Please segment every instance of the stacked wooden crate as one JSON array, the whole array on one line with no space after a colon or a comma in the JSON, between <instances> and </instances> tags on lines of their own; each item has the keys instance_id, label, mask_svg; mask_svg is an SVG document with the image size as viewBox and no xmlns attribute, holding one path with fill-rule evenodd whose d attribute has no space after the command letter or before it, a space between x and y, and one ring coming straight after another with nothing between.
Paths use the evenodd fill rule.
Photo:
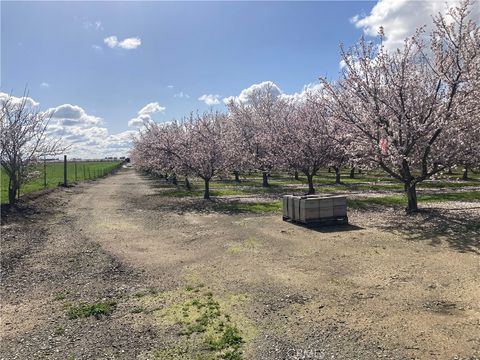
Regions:
<instances>
[{"instance_id":1,"label":"stacked wooden crate","mask_svg":"<svg viewBox=\"0 0 480 360\"><path fill-rule=\"evenodd\" d=\"M317 224L340 223L344 224L348 223L347 210L347 202L345 196L335 196L321 197L316 195L306 196L300 196L286 195L283 199L283 219L306 224Z\"/></svg>"}]
</instances>

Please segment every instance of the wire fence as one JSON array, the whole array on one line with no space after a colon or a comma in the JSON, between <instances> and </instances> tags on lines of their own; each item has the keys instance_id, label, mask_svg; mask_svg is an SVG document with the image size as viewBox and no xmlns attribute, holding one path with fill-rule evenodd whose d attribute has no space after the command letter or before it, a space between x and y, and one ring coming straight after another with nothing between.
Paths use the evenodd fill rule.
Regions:
<instances>
[{"instance_id":1,"label":"wire fence","mask_svg":"<svg viewBox=\"0 0 480 360\"><path fill-rule=\"evenodd\" d=\"M61 186L68 186L83 181L92 180L103 177L115 172L124 165L125 160L87 160L89 161L63 159L65 161L53 160L44 160L32 166L29 172L29 179L24 182L20 187L18 191L17 196L34 191ZM9 178L2 167L0 176L1 188L1 203L8 202L8 194Z\"/></svg>"}]
</instances>

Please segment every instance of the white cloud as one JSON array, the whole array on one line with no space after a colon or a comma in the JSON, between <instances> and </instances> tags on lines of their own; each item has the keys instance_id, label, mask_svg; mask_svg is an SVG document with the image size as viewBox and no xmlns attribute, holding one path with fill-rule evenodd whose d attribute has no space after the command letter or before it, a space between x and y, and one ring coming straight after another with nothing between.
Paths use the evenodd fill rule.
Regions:
<instances>
[{"instance_id":1,"label":"white cloud","mask_svg":"<svg viewBox=\"0 0 480 360\"><path fill-rule=\"evenodd\" d=\"M142 115L138 115L137 117L133 118L128 121L128 126L131 127L140 127L149 123L150 123L154 122L150 115L148 114L144 114Z\"/></svg>"},{"instance_id":2,"label":"white cloud","mask_svg":"<svg viewBox=\"0 0 480 360\"><path fill-rule=\"evenodd\" d=\"M322 84L318 83L315 84L311 83L306 85L305 85L300 93L288 94L281 94L280 97L281 98L289 102L294 103L299 103L304 102L307 98L308 95L311 94L321 91L323 87Z\"/></svg>"},{"instance_id":3,"label":"white cloud","mask_svg":"<svg viewBox=\"0 0 480 360\"><path fill-rule=\"evenodd\" d=\"M51 117L54 120L60 125L67 127L71 126L84 127L88 127L94 125L98 125L102 124L102 118L87 114L84 109L76 105L67 104L63 104L55 108L51 108L46 111Z\"/></svg>"},{"instance_id":4,"label":"white cloud","mask_svg":"<svg viewBox=\"0 0 480 360\"><path fill-rule=\"evenodd\" d=\"M108 47L113 48L120 47L118 48L129 49L135 49L141 45L141 39L137 37L133 37L127 38L121 41L120 42L116 36L110 36L105 38L104 37L104 42Z\"/></svg>"},{"instance_id":5,"label":"white cloud","mask_svg":"<svg viewBox=\"0 0 480 360\"><path fill-rule=\"evenodd\" d=\"M25 101L25 105L28 107L35 107L39 105L39 103L29 97L20 97L10 96L6 93L0 92L0 105L1 105L9 98L12 103L17 105Z\"/></svg>"},{"instance_id":6,"label":"white cloud","mask_svg":"<svg viewBox=\"0 0 480 360\"><path fill-rule=\"evenodd\" d=\"M198 98L199 101L203 101L205 104L210 106L220 104L220 95L216 94L217 95L209 94L204 94Z\"/></svg>"},{"instance_id":7,"label":"white cloud","mask_svg":"<svg viewBox=\"0 0 480 360\"><path fill-rule=\"evenodd\" d=\"M146 105L141 109L139 111L136 117L129 120L127 125L130 127L141 127L146 124L154 122L152 118L152 114L157 113L161 113L165 111L166 107L161 106L158 102L153 102Z\"/></svg>"},{"instance_id":8,"label":"white cloud","mask_svg":"<svg viewBox=\"0 0 480 360\"><path fill-rule=\"evenodd\" d=\"M118 46L124 49L134 49L141 45L141 39L137 37L131 37L133 38L129 38L122 40L124 41L119 42Z\"/></svg>"},{"instance_id":9,"label":"white cloud","mask_svg":"<svg viewBox=\"0 0 480 360\"><path fill-rule=\"evenodd\" d=\"M185 98L187 99L191 97L187 94L181 91L178 93L174 94L174 97L177 98Z\"/></svg>"},{"instance_id":10,"label":"white cloud","mask_svg":"<svg viewBox=\"0 0 480 360\"><path fill-rule=\"evenodd\" d=\"M95 44L91 46L93 47L92 48L97 51L100 51L104 49L100 46Z\"/></svg>"},{"instance_id":11,"label":"white cloud","mask_svg":"<svg viewBox=\"0 0 480 360\"><path fill-rule=\"evenodd\" d=\"M270 81L265 81L260 83L251 85L251 86L241 91L240 96L232 96L224 98L223 101L226 105L231 101L239 103L248 103L251 99L256 93L264 91L270 91L273 96L279 96L283 93L278 86L274 82Z\"/></svg>"},{"instance_id":12,"label":"white cloud","mask_svg":"<svg viewBox=\"0 0 480 360\"><path fill-rule=\"evenodd\" d=\"M159 112L163 112L166 108L167 107L159 106L161 105L157 102L153 102L144 106L138 113L140 115L145 114L149 114Z\"/></svg>"},{"instance_id":13,"label":"white cloud","mask_svg":"<svg viewBox=\"0 0 480 360\"><path fill-rule=\"evenodd\" d=\"M171 85L166 86L170 89L174 89L172 88L175 86Z\"/></svg>"},{"instance_id":14,"label":"white cloud","mask_svg":"<svg viewBox=\"0 0 480 360\"><path fill-rule=\"evenodd\" d=\"M251 86L241 91L241 93L237 96L232 96L224 98L223 103L228 104L232 101L239 104L248 104L256 94L264 92L269 91L272 96L290 102L300 102L305 101L307 95L321 90L323 86L319 83L311 83L304 86L301 92L297 92L292 94L287 94L282 91L274 82L270 81L265 81L260 83L251 85Z\"/></svg>"},{"instance_id":15,"label":"white cloud","mask_svg":"<svg viewBox=\"0 0 480 360\"><path fill-rule=\"evenodd\" d=\"M104 42L108 47L113 48L117 47L118 45L118 40L116 36L110 36L105 38L104 37Z\"/></svg>"},{"instance_id":16,"label":"white cloud","mask_svg":"<svg viewBox=\"0 0 480 360\"><path fill-rule=\"evenodd\" d=\"M49 83L45 82L42 82L40 85L40 86L45 88L49 88L50 84L49 86Z\"/></svg>"},{"instance_id":17,"label":"white cloud","mask_svg":"<svg viewBox=\"0 0 480 360\"><path fill-rule=\"evenodd\" d=\"M101 118L93 115L88 114L86 110L77 105L68 104L64 104L59 106L47 109L45 113L51 117L49 124L46 131L47 136L60 139L68 148L66 154L70 157L95 158L102 158L106 156L128 156L131 146L133 137L138 131L129 130L114 134L110 134L107 128L103 127ZM28 96L26 99L27 106L37 107L39 103ZM9 95L0 91L0 105ZM11 96L12 101L17 104L21 102L23 98Z\"/></svg>"},{"instance_id":18,"label":"white cloud","mask_svg":"<svg viewBox=\"0 0 480 360\"><path fill-rule=\"evenodd\" d=\"M364 16L356 15L351 18L351 22L358 28L362 28L365 35L374 36L378 34L380 27L384 27L385 39L384 44L387 49L392 50L402 46L404 39L414 34L417 29L425 25L428 33L432 28L432 17L440 13L445 14L447 9L460 3L460 0L430 1L387 0L379 0L372 9L369 15ZM472 18L480 18L480 6L472 7Z\"/></svg>"}]
</instances>

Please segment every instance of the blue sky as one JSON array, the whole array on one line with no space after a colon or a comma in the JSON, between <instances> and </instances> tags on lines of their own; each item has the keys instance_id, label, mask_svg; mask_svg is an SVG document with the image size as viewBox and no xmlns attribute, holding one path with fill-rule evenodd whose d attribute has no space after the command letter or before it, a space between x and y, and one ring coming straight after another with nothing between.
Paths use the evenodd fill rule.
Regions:
<instances>
[{"instance_id":1,"label":"blue sky","mask_svg":"<svg viewBox=\"0 0 480 360\"><path fill-rule=\"evenodd\" d=\"M345 2L124 2L1 2L1 91L19 96L27 84L30 97L40 104L41 109L56 108L64 104L75 105L75 114L99 120L87 122L91 126L101 127L103 137L135 130L127 125L147 104L159 103L155 109L147 114L159 122L181 117L192 110L209 108L207 104L199 99L202 95L217 95L220 103L217 107L222 108L221 98L236 95L253 84L269 80L275 82L284 93L301 92L304 85L317 82L318 76L325 75L335 79L339 70L339 43L353 44L361 35L376 27L376 18L372 20L377 3L364 1ZM356 25L350 20L356 15L366 23ZM216 98L206 96L212 103ZM91 142L90 147L102 143ZM75 134L86 135L79 130Z\"/></svg>"}]
</instances>

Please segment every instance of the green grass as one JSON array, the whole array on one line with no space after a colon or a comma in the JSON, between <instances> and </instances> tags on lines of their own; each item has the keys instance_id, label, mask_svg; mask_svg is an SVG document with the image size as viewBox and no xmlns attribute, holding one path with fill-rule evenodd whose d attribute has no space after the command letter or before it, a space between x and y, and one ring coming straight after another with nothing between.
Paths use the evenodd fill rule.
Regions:
<instances>
[{"instance_id":1,"label":"green grass","mask_svg":"<svg viewBox=\"0 0 480 360\"><path fill-rule=\"evenodd\" d=\"M98 178L107 174L116 168L122 163L119 161L83 161L75 162L69 161L67 168L67 178L69 183ZM64 167L63 162L48 162L46 166L47 184L46 188L55 188L59 183L63 183L64 177ZM33 167L32 171L37 172L37 176L21 186L20 193L23 194L44 189L44 168L43 164L39 164ZM9 179L2 167L0 174L1 191L0 195L1 199L1 203L8 203L8 185Z\"/></svg>"},{"instance_id":2,"label":"green grass","mask_svg":"<svg viewBox=\"0 0 480 360\"><path fill-rule=\"evenodd\" d=\"M280 195L285 194L299 194L306 193L308 189L306 177L299 175L299 180L295 180L293 176L283 173L273 173L269 180L270 187L266 188L262 187L262 179L260 174L249 174L244 176L239 184L231 178L214 178L210 184L210 195L215 197L228 196L236 196L262 194ZM335 173L328 173L326 169L322 169L319 176L314 177L314 185L318 194L327 193L372 191L403 192L403 184L379 171L364 172L356 175L353 179L349 178L347 169L342 175L341 184L335 184ZM435 179L418 184L418 189L441 189L480 186L478 175L472 172L468 181L458 180L462 174L456 173L449 175L442 175ZM162 196L182 198L187 197L203 197L203 180L190 177L191 191L185 190L181 181L177 187L170 184L159 184L158 187L162 189L157 193ZM248 211L250 209L242 209Z\"/></svg>"},{"instance_id":3,"label":"green grass","mask_svg":"<svg viewBox=\"0 0 480 360\"><path fill-rule=\"evenodd\" d=\"M66 312L69 319L88 318L86 317L94 316L99 319L102 316L107 316L111 314L117 305L116 301L109 301L107 302L101 302L90 304L87 303L69 304L66 305Z\"/></svg>"},{"instance_id":4,"label":"green grass","mask_svg":"<svg viewBox=\"0 0 480 360\"><path fill-rule=\"evenodd\" d=\"M407 197L402 193L401 195L393 195L374 197L363 199L356 199L348 200L348 206L352 208L362 208L367 207L370 205L397 206L403 206L407 205ZM417 195L418 202L433 202L456 201L480 201L480 191L470 191L466 192L449 193L427 194L421 194Z\"/></svg>"},{"instance_id":5,"label":"green grass","mask_svg":"<svg viewBox=\"0 0 480 360\"><path fill-rule=\"evenodd\" d=\"M266 202L244 203L233 203L219 204L215 206L215 210L224 211L240 213L254 213L258 214L260 213L279 212L282 208L282 203L279 201L272 202Z\"/></svg>"}]
</instances>

